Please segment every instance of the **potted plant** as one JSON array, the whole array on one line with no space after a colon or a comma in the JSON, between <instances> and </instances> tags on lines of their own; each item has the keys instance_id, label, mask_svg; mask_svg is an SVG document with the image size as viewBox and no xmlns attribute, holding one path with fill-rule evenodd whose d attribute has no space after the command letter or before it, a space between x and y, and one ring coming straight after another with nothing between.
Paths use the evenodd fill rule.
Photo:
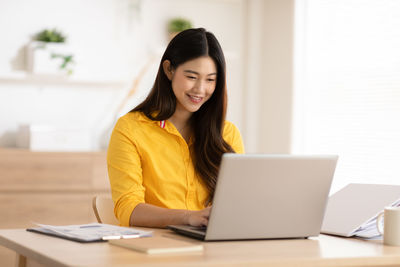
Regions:
<instances>
[{"instance_id":1,"label":"potted plant","mask_svg":"<svg viewBox=\"0 0 400 267\"><path fill-rule=\"evenodd\" d=\"M74 64L73 55L68 51L68 47L66 44L66 36L61 32L56 29L45 29L33 35L32 40L28 46L27 59L28 69L31 73L40 74L72 74L72 65Z\"/></svg>"},{"instance_id":2,"label":"potted plant","mask_svg":"<svg viewBox=\"0 0 400 267\"><path fill-rule=\"evenodd\" d=\"M168 23L168 31L170 39L170 40L174 37L180 32L184 30L192 28L192 23L188 19L182 18L172 18Z\"/></svg>"},{"instance_id":3,"label":"potted plant","mask_svg":"<svg viewBox=\"0 0 400 267\"><path fill-rule=\"evenodd\" d=\"M64 43L66 40L66 36L56 29L51 30L45 29L35 35L34 36L34 40L46 43L54 42L55 43Z\"/></svg>"}]
</instances>

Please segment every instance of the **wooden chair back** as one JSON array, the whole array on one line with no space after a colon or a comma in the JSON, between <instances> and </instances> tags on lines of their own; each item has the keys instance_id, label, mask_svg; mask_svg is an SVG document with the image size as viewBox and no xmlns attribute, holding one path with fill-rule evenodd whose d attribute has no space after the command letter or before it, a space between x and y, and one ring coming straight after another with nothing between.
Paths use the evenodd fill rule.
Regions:
<instances>
[{"instance_id":1,"label":"wooden chair back","mask_svg":"<svg viewBox=\"0 0 400 267\"><path fill-rule=\"evenodd\" d=\"M114 225L119 225L119 222L115 216L113 211L114 209L114 205L113 201L110 197L94 196L92 202L92 207L97 220L100 223L102 223Z\"/></svg>"}]
</instances>

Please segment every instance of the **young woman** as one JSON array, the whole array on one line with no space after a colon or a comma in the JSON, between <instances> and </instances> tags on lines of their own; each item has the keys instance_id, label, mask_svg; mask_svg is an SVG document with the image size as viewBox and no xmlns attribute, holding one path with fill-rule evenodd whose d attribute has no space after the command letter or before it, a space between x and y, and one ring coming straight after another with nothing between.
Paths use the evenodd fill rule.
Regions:
<instances>
[{"instance_id":1,"label":"young woman","mask_svg":"<svg viewBox=\"0 0 400 267\"><path fill-rule=\"evenodd\" d=\"M141 104L119 119L113 131L108 150L107 162L113 200L115 204L114 211L122 226L164 227L171 224L189 224L195 226L207 225L217 177L222 155L227 152L243 153L244 149L240 133L232 123L225 121L226 100L225 60L221 47L213 34L201 28L183 31L171 40L162 58L154 85L148 96Z\"/></svg>"}]
</instances>

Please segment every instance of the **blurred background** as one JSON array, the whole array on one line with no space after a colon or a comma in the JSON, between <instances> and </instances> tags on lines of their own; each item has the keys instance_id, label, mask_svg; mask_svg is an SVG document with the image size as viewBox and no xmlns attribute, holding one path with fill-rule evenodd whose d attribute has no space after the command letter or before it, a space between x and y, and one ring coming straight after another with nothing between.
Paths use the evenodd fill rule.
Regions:
<instances>
[{"instance_id":1,"label":"blurred background","mask_svg":"<svg viewBox=\"0 0 400 267\"><path fill-rule=\"evenodd\" d=\"M6 213L0 228L25 227L34 220L44 223L62 224L94 220L90 208L90 200L93 195L107 195L109 190L105 162L105 155L110 133L117 119L138 104L150 90L163 52L173 31L186 27L203 27L215 34L224 49L227 63L228 101L227 119L235 123L241 130L247 153L339 154L339 161L331 193L352 182L367 183L400 184L400 49L400 1L394 0L98 0L0 0L0 135L0 199L0 209Z\"/></svg>"}]
</instances>

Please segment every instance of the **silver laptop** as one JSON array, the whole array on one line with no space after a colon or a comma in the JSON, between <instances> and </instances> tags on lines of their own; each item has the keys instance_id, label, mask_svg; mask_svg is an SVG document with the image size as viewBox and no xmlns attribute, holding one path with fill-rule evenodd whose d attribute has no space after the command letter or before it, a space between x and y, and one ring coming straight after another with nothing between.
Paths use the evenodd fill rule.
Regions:
<instances>
[{"instance_id":1,"label":"silver laptop","mask_svg":"<svg viewBox=\"0 0 400 267\"><path fill-rule=\"evenodd\" d=\"M288 238L303 238L319 235L338 156L319 156L272 155L264 154L224 154L222 160L212 208L209 219L208 226L203 228L181 225L172 225L168 227L179 233L207 241L220 240L265 239Z\"/></svg>"}]
</instances>

